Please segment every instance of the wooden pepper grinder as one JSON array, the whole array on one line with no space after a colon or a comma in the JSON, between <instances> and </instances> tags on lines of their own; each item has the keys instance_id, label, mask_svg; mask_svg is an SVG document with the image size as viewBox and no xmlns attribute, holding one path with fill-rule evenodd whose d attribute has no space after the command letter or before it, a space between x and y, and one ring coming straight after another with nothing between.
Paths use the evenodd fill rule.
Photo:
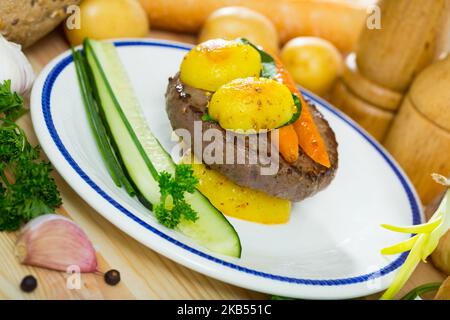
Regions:
<instances>
[{"instance_id":1,"label":"wooden pepper grinder","mask_svg":"<svg viewBox=\"0 0 450 320\"><path fill-rule=\"evenodd\" d=\"M443 51L448 42L448 33L450 14L450 0L382 0L378 3L381 10L381 29L370 29L364 25L357 47L356 53L351 54L347 57L345 69L342 77L337 83L331 95L332 102L360 124L377 139L382 141L388 130L405 93L416 74L435 60Z\"/></svg>"},{"instance_id":2,"label":"wooden pepper grinder","mask_svg":"<svg viewBox=\"0 0 450 320\"><path fill-rule=\"evenodd\" d=\"M445 189L431 179L431 173L435 172L445 176L450 176L450 55L443 60L439 61L425 69L414 81L410 90L405 97L399 111L385 140L385 146L391 153L404 169L415 186L424 204L428 203L440 192Z\"/></svg>"}]
</instances>

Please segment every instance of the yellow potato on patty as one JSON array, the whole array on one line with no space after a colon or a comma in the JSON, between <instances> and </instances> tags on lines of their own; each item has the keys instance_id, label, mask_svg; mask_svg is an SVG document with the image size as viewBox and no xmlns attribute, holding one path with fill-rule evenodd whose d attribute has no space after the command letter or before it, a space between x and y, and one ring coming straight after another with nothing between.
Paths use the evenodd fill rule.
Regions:
<instances>
[{"instance_id":1,"label":"yellow potato on patty","mask_svg":"<svg viewBox=\"0 0 450 320\"><path fill-rule=\"evenodd\" d=\"M218 172L208 168L202 163L194 163L190 154L183 156L182 163L192 165L194 175L199 181L197 188L215 207L225 215L248 221L266 224L280 224L287 223L290 217L291 205L290 201L271 196L260 191L237 185L233 182Z\"/></svg>"},{"instance_id":2,"label":"yellow potato on patty","mask_svg":"<svg viewBox=\"0 0 450 320\"><path fill-rule=\"evenodd\" d=\"M218 122L222 128L230 130L255 130L255 131L275 129L289 122L297 111L291 92L286 86L274 80L264 78L251 77L236 79L222 86L214 93L208 106L208 112L211 117Z\"/></svg>"},{"instance_id":3,"label":"yellow potato on patty","mask_svg":"<svg viewBox=\"0 0 450 320\"><path fill-rule=\"evenodd\" d=\"M251 46L237 41L229 41L221 39L215 39L201 43L188 52L182 62L180 69L180 78L183 83L193 87L209 91L215 91L221 86L237 78L242 78L255 76L259 76L261 69L261 58L259 52Z\"/></svg>"}]
</instances>

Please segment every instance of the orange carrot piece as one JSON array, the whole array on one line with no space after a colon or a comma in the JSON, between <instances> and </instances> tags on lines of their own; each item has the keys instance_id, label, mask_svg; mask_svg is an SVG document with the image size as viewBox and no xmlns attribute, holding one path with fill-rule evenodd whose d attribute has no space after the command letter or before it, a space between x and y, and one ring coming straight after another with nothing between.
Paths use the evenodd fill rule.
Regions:
<instances>
[{"instance_id":1,"label":"orange carrot piece","mask_svg":"<svg viewBox=\"0 0 450 320\"><path fill-rule=\"evenodd\" d=\"M294 81L282 64L279 58L274 57L277 67L277 74L276 79L288 87L292 93L298 96L302 105L302 111L298 120L292 125L297 135L299 145L306 154L316 162L328 168L331 166L329 158L324 141L316 125L308 107L308 106L303 99L302 95ZM283 144L280 136L280 148L288 148L283 146Z\"/></svg>"},{"instance_id":2,"label":"orange carrot piece","mask_svg":"<svg viewBox=\"0 0 450 320\"><path fill-rule=\"evenodd\" d=\"M279 136L279 143L277 144L279 151L284 159L288 162L291 163L295 162L298 158L299 154L299 145L298 138L297 134L292 125L289 125L282 127L278 130Z\"/></svg>"}]
</instances>

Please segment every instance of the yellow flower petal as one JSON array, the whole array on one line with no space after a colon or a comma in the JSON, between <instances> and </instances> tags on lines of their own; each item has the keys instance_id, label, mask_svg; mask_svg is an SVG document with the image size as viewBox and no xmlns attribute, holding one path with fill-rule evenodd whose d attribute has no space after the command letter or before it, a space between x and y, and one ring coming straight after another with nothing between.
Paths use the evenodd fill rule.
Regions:
<instances>
[{"instance_id":1,"label":"yellow flower petal","mask_svg":"<svg viewBox=\"0 0 450 320\"><path fill-rule=\"evenodd\" d=\"M382 224L381 226L386 229L397 232L406 233L416 234L423 233L429 233L433 231L442 222L442 218L441 216L436 219L437 220L427 222L427 223L417 225L407 226L395 226L386 224Z\"/></svg>"},{"instance_id":2,"label":"yellow flower petal","mask_svg":"<svg viewBox=\"0 0 450 320\"><path fill-rule=\"evenodd\" d=\"M386 255L392 255L404 252L409 250L413 247L417 240L419 236L417 235L415 236L410 238L406 240L389 247L387 247L381 250L381 254Z\"/></svg>"},{"instance_id":3,"label":"yellow flower petal","mask_svg":"<svg viewBox=\"0 0 450 320\"><path fill-rule=\"evenodd\" d=\"M388 300L393 299L400 290L404 285L411 275L420 261L421 260L423 248L429 237L429 233L420 235L415 244L411 250L405 262L402 266L398 272L391 285L385 292L380 299L383 300Z\"/></svg>"},{"instance_id":4,"label":"yellow flower petal","mask_svg":"<svg viewBox=\"0 0 450 320\"><path fill-rule=\"evenodd\" d=\"M405 262L399 270L390 287L386 291L380 299L385 300L393 298L403 286L411 275L422 258L423 262L435 249L440 239L450 228L450 188L446 193L438 209L433 215L429 222L421 225L406 227L399 227L387 225L381 225L385 228L396 232L417 233L419 234L407 240L390 247L383 249L382 253L387 254L398 253L407 248L414 242L410 252Z\"/></svg>"}]
</instances>

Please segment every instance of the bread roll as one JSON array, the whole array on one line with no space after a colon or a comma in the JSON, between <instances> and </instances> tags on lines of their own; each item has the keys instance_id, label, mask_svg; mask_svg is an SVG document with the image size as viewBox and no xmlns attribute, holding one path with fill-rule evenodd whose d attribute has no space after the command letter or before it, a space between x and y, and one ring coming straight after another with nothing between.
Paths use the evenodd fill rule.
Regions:
<instances>
[{"instance_id":1,"label":"bread roll","mask_svg":"<svg viewBox=\"0 0 450 320\"><path fill-rule=\"evenodd\" d=\"M69 5L78 4L81 0L60 0L56 1L52 0L0 0L0 33L9 40L20 44L25 47L32 44L51 31L67 17L66 10Z\"/></svg>"}]
</instances>

